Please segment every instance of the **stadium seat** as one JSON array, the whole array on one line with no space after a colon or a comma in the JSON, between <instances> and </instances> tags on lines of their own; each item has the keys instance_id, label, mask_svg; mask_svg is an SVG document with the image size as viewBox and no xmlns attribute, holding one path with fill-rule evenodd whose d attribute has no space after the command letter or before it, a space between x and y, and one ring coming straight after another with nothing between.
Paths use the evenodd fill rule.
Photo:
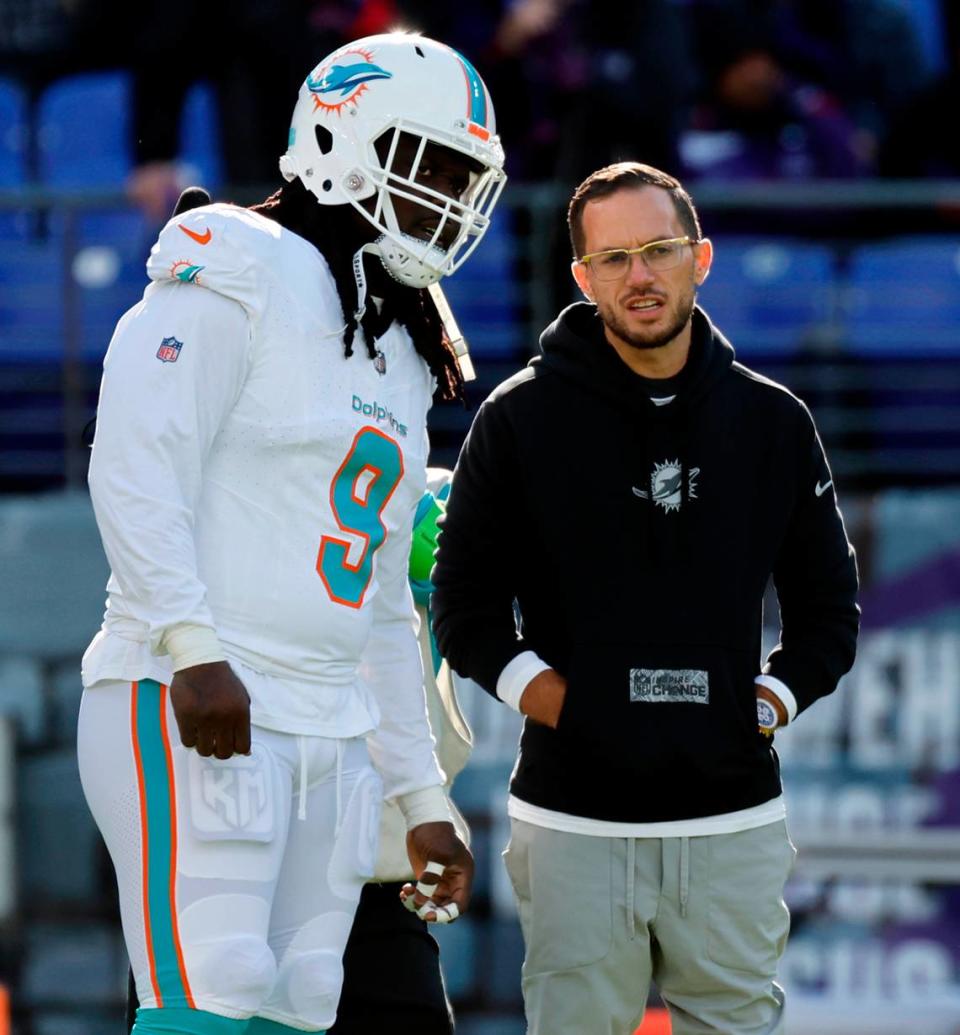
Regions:
<instances>
[{"instance_id":1,"label":"stadium seat","mask_svg":"<svg viewBox=\"0 0 960 1035\"><path fill-rule=\"evenodd\" d=\"M132 167L132 139L129 110L129 75L121 72L105 72L66 77L53 83L42 95L38 111L38 135L40 151L40 181L45 187L116 189L123 184Z\"/></svg>"},{"instance_id":2,"label":"stadium seat","mask_svg":"<svg viewBox=\"0 0 960 1035\"><path fill-rule=\"evenodd\" d=\"M100 899L100 866L101 838L85 801L79 778L75 744L60 748L33 753L18 763L18 846L21 880L21 893L27 901L44 904L48 909L55 904L85 906Z\"/></svg>"},{"instance_id":3,"label":"stadium seat","mask_svg":"<svg viewBox=\"0 0 960 1035\"><path fill-rule=\"evenodd\" d=\"M781 239L730 236L714 238L715 258L710 274L699 293L699 302L738 352L746 354L793 353L829 334L832 326L834 290L834 255L828 246Z\"/></svg>"},{"instance_id":4,"label":"stadium seat","mask_svg":"<svg viewBox=\"0 0 960 1035\"><path fill-rule=\"evenodd\" d=\"M946 41L949 37L944 20L946 6L939 0L902 0L902 5L911 18L917 34L919 44L925 60L928 72L933 75L941 74L948 66Z\"/></svg>"},{"instance_id":5,"label":"stadium seat","mask_svg":"<svg viewBox=\"0 0 960 1035\"><path fill-rule=\"evenodd\" d=\"M63 326L60 285L62 280L62 259L58 248L51 242L35 242L0 249L0 359L59 358L62 352Z\"/></svg>"},{"instance_id":6,"label":"stadium seat","mask_svg":"<svg viewBox=\"0 0 960 1035\"><path fill-rule=\"evenodd\" d=\"M77 293L81 351L85 359L101 360L117 320L132 305L139 300L147 282L145 264L157 231L136 208L118 207L77 212L72 243L75 250L71 262L71 284ZM56 231L64 225L62 212L51 220Z\"/></svg>"},{"instance_id":7,"label":"stadium seat","mask_svg":"<svg viewBox=\"0 0 960 1035\"><path fill-rule=\"evenodd\" d=\"M24 158L24 151L26 136L26 119L27 107L24 91L15 83L6 79L0 79L0 188L12 188L21 186L27 180Z\"/></svg>"},{"instance_id":8,"label":"stadium seat","mask_svg":"<svg viewBox=\"0 0 960 1035\"><path fill-rule=\"evenodd\" d=\"M509 212L505 206L496 211L490 227L477 249L460 270L443 281L443 289L473 355L479 358L510 357L521 347L520 306L522 293L515 268L516 246Z\"/></svg>"},{"instance_id":9,"label":"stadium seat","mask_svg":"<svg viewBox=\"0 0 960 1035\"><path fill-rule=\"evenodd\" d=\"M861 246L852 256L844 298L846 311L847 347L852 353L865 356L960 356L960 238L917 236Z\"/></svg>"},{"instance_id":10,"label":"stadium seat","mask_svg":"<svg viewBox=\"0 0 960 1035\"><path fill-rule=\"evenodd\" d=\"M24 243L15 248L0 249L0 359L13 360L61 362L67 341L64 290L67 285L64 277L62 249L57 241ZM147 281L144 266L147 246L127 242L105 243L102 229L93 234L91 244L82 228L78 236L80 246L71 263L70 286L75 292L75 318L70 325L71 334L76 332L81 353L85 359L95 361L103 357L116 322L123 312L139 300Z\"/></svg>"},{"instance_id":11,"label":"stadium seat","mask_svg":"<svg viewBox=\"0 0 960 1035\"><path fill-rule=\"evenodd\" d=\"M4 591L0 596L0 654L60 658L80 655L99 626L103 612L108 570L87 492L77 492L53 496L9 498L0 509L0 568L3 572Z\"/></svg>"},{"instance_id":12,"label":"stadium seat","mask_svg":"<svg viewBox=\"0 0 960 1035\"><path fill-rule=\"evenodd\" d=\"M219 114L216 96L211 86L205 83L197 83L187 93L181 118L180 133L180 159L196 170L193 180L212 191L222 184L224 173L220 145Z\"/></svg>"},{"instance_id":13,"label":"stadium seat","mask_svg":"<svg viewBox=\"0 0 960 1035\"><path fill-rule=\"evenodd\" d=\"M0 713L13 719L20 744L38 744L44 734L45 707L43 679L40 665L33 659L21 656L5 656L0 659Z\"/></svg>"}]
</instances>

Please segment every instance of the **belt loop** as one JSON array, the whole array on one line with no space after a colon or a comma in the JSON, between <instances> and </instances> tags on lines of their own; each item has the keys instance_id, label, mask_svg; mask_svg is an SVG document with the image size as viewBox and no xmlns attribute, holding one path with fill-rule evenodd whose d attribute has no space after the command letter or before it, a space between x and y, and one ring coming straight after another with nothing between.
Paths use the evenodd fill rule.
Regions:
<instances>
[{"instance_id":1,"label":"belt loop","mask_svg":"<svg viewBox=\"0 0 960 1035\"><path fill-rule=\"evenodd\" d=\"M688 837L682 837L680 847L680 886L679 890L680 912L681 917L686 917L689 887L689 858L690 846Z\"/></svg>"},{"instance_id":2,"label":"belt loop","mask_svg":"<svg viewBox=\"0 0 960 1035\"><path fill-rule=\"evenodd\" d=\"M626 888L627 918L627 930L629 939L634 940L636 936L635 907L635 857L636 843L634 838L627 837Z\"/></svg>"}]
</instances>

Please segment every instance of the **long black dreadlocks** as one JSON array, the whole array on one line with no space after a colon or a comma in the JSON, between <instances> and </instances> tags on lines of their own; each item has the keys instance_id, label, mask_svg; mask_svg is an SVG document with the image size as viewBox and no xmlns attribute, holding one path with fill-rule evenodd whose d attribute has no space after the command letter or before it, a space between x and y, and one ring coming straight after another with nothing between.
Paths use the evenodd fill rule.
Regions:
<instances>
[{"instance_id":1,"label":"long black dreadlocks","mask_svg":"<svg viewBox=\"0 0 960 1035\"><path fill-rule=\"evenodd\" d=\"M359 326L355 316L357 290L353 270L353 258L358 246L356 223L357 216L349 205L321 206L298 179L294 179L262 202L251 207L253 211L272 219L315 245L328 263L335 282L345 322L343 338L345 356L351 357L357 329L362 330L370 359L376 358L376 339L384 334L394 319L406 328L417 351L427 363L438 384L436 396L442 400L464 400L463 378L454 352L432 300L426 290L409 288L385 276L376 291L384 295L382 308L369 304Z\"/></svg>"}]
</instances>

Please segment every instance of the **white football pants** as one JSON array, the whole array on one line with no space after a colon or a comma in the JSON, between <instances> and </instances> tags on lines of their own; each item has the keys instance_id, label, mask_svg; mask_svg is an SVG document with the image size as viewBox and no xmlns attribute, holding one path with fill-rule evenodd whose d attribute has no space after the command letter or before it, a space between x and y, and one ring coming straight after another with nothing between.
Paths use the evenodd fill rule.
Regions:
<instances>
[{"instance_id":1,"label":"white football pants","mask_svg":"<svg viewBox=\"0 0 960 1035\"><path fill-rule=\"evenodd\" d=\"M369 760L365 741L291 735L253 727L251 755L222 760L202 757L181 745L167 687L146 679L138 683L102 682L85 691L80 712L78 746L80 774L87 801L105 840L117 874L123 929L142 1008L198 1009L229 1018L259 1017L306 1031L323 1030L333 1025L342 981L341 960L363 884L373 875L383 787Z\"/></svg>"}]
</instances>

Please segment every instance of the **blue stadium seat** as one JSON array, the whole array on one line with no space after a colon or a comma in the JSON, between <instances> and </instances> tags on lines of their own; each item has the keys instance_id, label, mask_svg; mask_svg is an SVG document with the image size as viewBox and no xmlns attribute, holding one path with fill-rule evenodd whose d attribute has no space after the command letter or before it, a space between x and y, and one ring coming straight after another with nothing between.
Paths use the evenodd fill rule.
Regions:
<instances>
[{"instance_id":1,"label":"blue stadium seat","mask_svg":"<svg viewBox=\"0 0 960 1035\"><path fill-rule=\"evenodd\" d=\"M0 248L0 359L61 362L67 340L65 316L63 253L58 241L23 243L16 248ZM89 245L81 232L70 272L76 296L75 321L69 326L77 333L84 358L97 360L103 356L117 320L129 308L139 300L147 281L144 267L145 253L97 241L97 234Z\"/></svg>"},{"instance_id":2,"label":"blue stadium seat","mask_svg":"<svg viewBox=\"0 0 960 1035\"><path fill-rule=\"evenodd\" d=\"M0 656L56 657L80 656L99 626L103 612L108 569L89 498L85 491L56 495L8 498L0 509L0 568L3 572L4 591L0 596Z\"/></svg>"},{"instance_id":3,"label":"blue stadium seat","mask_svg":"<svg viewBox=\"0 0 960 1035\"><path fill-rule=\"evenodd\" d=\"M26 137L26 120L27 106L24 91L15 83L6 79L0 79L0 188L20 187L27 179L24 158L24 149Z\"/></svg>"},{"instance_id":4,"label":"blue stadium seat","mask_svg":"<svg viewBox=\"0 0 960 1035\"><path fill-rule=\"evenodd\" d=\"M62 261L59 248L54 244L38 242L0 249L0 359L59 358L62 352L63 316L61 301Z\"/></svg>"},{"instance_id":5,"label":"blue stadium seat","mask_svg":"<svg viewBox=\"0 0 960 1035\"><path fill-rule=\"evenodd\" d=\"M948 63L945 42L948 36L944 22L944 14L945 6L941 0L902 0L902 5L911 17L926 64L928 71L936 76L946 70Z\"/></svg>"},{"instance_id":6,"label":"blue stadium seat","mask_svg":"<svg viewBox=\"0 0 960 1035\"><path fill-rule=\"evenodd\" d=\"M11 210L0 210L0 249L15 247L19 247L30 239L33 221L30 213L24 209Z\"/></svg>"},{"instance_id":7,"label":"blue stadium seat","mask_svg":"<svg viewBox=\"0 0 960 1035\"><path fill-rule=\"evenodd\" d=\"M713 238L715 256L711 273L699 293L699 302L740 354L779 354L796 352L812 340L821 338L831 325L834 289L834 257L830 246L773 238L729 236Z\"/></svg>"},{"instance_id":8,"label":"blue stadium seat","mask_svg":"<svg viewBox=\"0 0 960 1035\"><path fill-rule=\"evenodd\" d=\"M123 184L132 167L132 139L129 109L130 82L128 74L120 72L106 72L67 77L52 84L41 97L38 113L38 127L40 151L40 181L48 187L117 189Z\"/></svg>"},{"instance_id":9,"label":"blue stadium seat","mask_svg":"<svg viewBox=\"0 0 960 1035\"><path fill-rule=\"evenodd\" d=\"M156 232L137 210L104 210L85 213L78 218L76 240L77 250L74 257L71 271L77 292L81 350L85 359L102 359L119 316L140 299L147 282L145 263Z\"/></svg>"},{"instance_id":10,"label":"blue stadium seat","mask_svg":"<svg viewBox=\"0 0 960 1035\"><path fill-rule=\"evenodd\" d=\"M14 719L20 744L38 744L45 733L45 705L43 681L40 664L34 659L17 655L0 657L0 715Z\"/></svg>"},{"instance_id":11,"label":"blue stadium seat","mask_svg":"<svg viewBox=\"0 0 960 1035\"><path fill-rule=\"evenodd\" d=\"M960 238L926 237L918 236L901 238L880 244L864 245L853 253L845 299L847 314L847 344L849 351L859 355L914 356L960 355Z\"/></svg>"},{"instance_id":12,"label":"blue stadium seat","mask_svg":"<svg viewBox=\"0 0 960 1035\"><path fill-rule=\"evenodd\" d=\"M505 207L497 210L490 227L480 244L461 269L441 283L447 299L473 354L478 357L510 357L521 347L520 306L522 295L514 266L516 247L509 211Z\"/></svg>"},{"instance_id":13,"label":"blue stadium seat","mask_svg":"<svg viewBox=\"0 0 960 1035\"><path fill-rule=\"evenodd\" d=\"M100 837L84 798L78 774L76 748L73 744L53 750L34 753L21 761L18 767L18 846L21 880L21 893L29 900L80 906L98 899L101 843Z\"/></svg>"},{"instance_id":14,"label":"blue stadium seat","mask_svg":"<svg viewBox=\"0 0 960 1035\"><path fill-rule=\"evenodd\" d=\"M189 90L186 97L180 123L180 159L197 170L196 182L212 191L222 184L224 175L219 132L219 112L216 96L209 84L197 83Z\"/></svg>"}]
</instances>

